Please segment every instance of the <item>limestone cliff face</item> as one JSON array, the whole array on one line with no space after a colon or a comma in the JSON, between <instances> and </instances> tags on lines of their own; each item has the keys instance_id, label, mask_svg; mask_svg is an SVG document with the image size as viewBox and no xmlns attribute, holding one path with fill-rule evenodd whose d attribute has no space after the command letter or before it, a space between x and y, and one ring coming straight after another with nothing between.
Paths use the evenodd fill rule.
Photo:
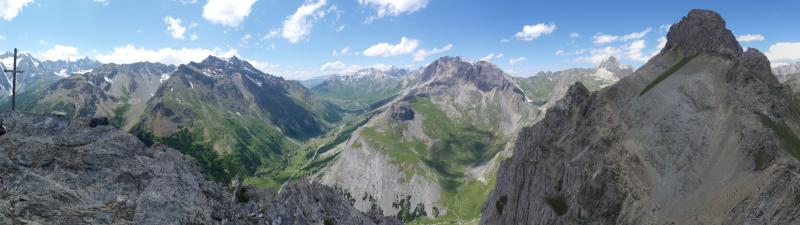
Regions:
<instances>
[{"instance_id":1,"label":"limestone cliff face","mask_svg":"<svg viewBox=\"0 0 800 225\"><path fill-rule=\"evenodd\" d=\"M771 74L768 59L754 48L743 52L719 15L711 11L693 10L670 30L666 48L631 75L604 89L591 93L580 84L572 85L564 99L549 110L541 122L525 129L519 134L512 158L503 162L498 171L496 185L483 208L482 224L795 224L800 216L800 195L798 169L800 118L798 100Z\"/></svg>"},{"instance_id":2,"label":"limestone cliff face","mask_svg":"<svg viewBox=\"0 0 800 225\"><path fill-rule=\"evenodd\" d=\"M488 192L498 161L508 156L516 133L523 127L531 124L539 118L539 108L530 102L511 77L496 66L486 62L471 62L455 57L443 57L430 64L419 74L420 82L402 93L393 101L386 104L347 140L321 156L336 158L318 176L321 182L346 189L356 198L356 207L366 211L378 208L386 215L404 214L404 211L418 212L423 211L425 215L415 214L410 217L426 216L431 218L449 215L453 219L478 220L481 202ZM476 201L456 205L456 196L461 195L466 186L479 190L479 195L468 196Z\"/></svg>"},{"instance_id":3,"label":"limestone cliff face","mask_svg":"<svg viewBox=\"0 0 800 225\"><path fill-rule=\"evenodd\" d=\"M0 118L7 129L5 133L0 133L0 224L320 224L399 224L398 220L377 215L366 215L357 211L341 191L315 183L301 182L290 185L279 195L273 191L248 188L237 197L215 183L205 180L197 161L170 148L158 145L148 148L134 136L108 126L90 127L81 127L74 122L64 119L16 113L1 113Z\"/></svg>"}]
</instances>

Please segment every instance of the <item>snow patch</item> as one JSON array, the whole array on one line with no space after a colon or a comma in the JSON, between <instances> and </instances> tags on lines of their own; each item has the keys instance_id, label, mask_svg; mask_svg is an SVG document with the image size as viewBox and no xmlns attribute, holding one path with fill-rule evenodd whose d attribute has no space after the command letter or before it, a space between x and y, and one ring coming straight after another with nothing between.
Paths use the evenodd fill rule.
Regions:
<instances>
[{"instance_id":1,"label":"snow patch","mask_svg":"<svg viewBox=\"0 0 800 225\"><path fill-rule=\"evenodd\" d=\"M93 70L94 69L90 69L86 70L82 70L75 72L80 74L89 73L93 71Z\"/></svg>"},{"instance_id":2,"label":"snow patch","mask_svg":"<svg viewBox=\"0 0 800 225\"><path fill-rule=\"evenodd\" d=\"M264 82L258 81L254 79L248 75L245 75L247 78L257 85L257 86L262 87L263 83Z\"/></svg>"},{"instance_id":3,"label":"snow patch","mask_svg":"<svg viewBox=\"0 0 800 225\"><path fill-rule=\"evenodd\" d=\"M67 71L66 69L63 69L59 70L59 71L55 73L55 75L63 77L68 77L69 75L68 76Z\"/></svg>"},{"instance_id":4,"label":"snow patch","mask_svg":"<svg viewBox=\"0 0 800 225\"><path fill-rule=\"evenodd\" d=\"M193 83L190 81L189 82L190 88L193 89L194 89Z\"/></svg>"},{"instance_id":5,"label":"snow patch","mask_svg":"<svg viewBox=\"0 0 800 225\"><path fill-rule=\"evenodd\" d=\"M109 79L109 78L104 76L104 78L103 76L104 80L110 84L113 84L113 80Z\"/></svg>"},{"instance_id":6,"label":"snow patch","mask_svg":"<svg viewBox=\"0 0 800 225\"><path fill-rule=\"evenodd\" d=\"M160 79L160 83L162 83L170 78L170 75L165 73L166 74L162 74Z\"/></svg>"},{"instance_id":7,"label":"snow patch","mask_svg":"<svg viewBox=\"0 0 800 225\"><path fill-rule=\"evenodd\" d=\"M615 81L618 79L613 75L615 74L611 72L604 68L600 68L593 74L591 75L595 77L596 78L602 79L604 80Z\"/></svg>"},{"instance_id":8,"label":"snow patch","mask_svg":"<svg viewBox=\"0 0 800 225\"><path fill-rule=\"evenodd\" d=\"M4 66L10 69L13 67L13 57L8 57L0 59L0 63L4 64Z\"/></svg>"}]
</instances>

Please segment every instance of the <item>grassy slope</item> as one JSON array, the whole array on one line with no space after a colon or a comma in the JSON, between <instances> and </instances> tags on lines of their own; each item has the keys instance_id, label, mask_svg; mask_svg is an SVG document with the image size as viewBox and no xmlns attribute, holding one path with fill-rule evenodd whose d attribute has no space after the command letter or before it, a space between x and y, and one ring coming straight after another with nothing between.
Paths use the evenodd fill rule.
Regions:
<instances>
[{"instance_id":1,"label":"grassy slope","mask_svg":"<svg viewBox=\"0 0 800 225\"><path fill-rule=\"evenodd\" d=\"M358 80L354 82L346 84L334 84L328 85L324 84L314 88L313 90L316 95L335 103L338 107L349 110L359 110L395 95L402 91L404 87L401 80L386 80L387 84L380 85L371 80Z\"/></svg>"},{"instance_id":2,"label":"grassy slope","mask_svg":"<svg viewBox=\"0 0 800 225\"><path fill-rule=\"evenodd\" d=\"M369 144L393 159L394 163L406 172L407 177L414 173L430 177L440 183L443 193L442 203L449 213L435 219L420 218L412 223L418 224L441 223L455 223L461 221L475 221L479 218L482 205L494 181L492 177L486 185L475 180L465 176L467 171L490 160L496 153L500 151L508 139L496 135L490 131L476 127L471 121L450 118L426 97L417 97L411 100L411 104L414 111L423 118L423 132L435 141L426 144L420 140L409 138L397 138L403 136L398 132L404 129L403 125L390 125L399 126L378 131L373 128L365 128L361 134Z\"/></svg>"}]
</instances>

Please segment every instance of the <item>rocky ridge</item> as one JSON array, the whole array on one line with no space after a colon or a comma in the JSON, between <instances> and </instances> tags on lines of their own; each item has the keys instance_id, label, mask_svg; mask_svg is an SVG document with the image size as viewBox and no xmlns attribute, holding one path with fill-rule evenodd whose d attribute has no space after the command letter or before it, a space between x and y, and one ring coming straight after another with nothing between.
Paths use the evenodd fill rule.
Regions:
<instances>
[{"instance_id":1,"label":"rocky ridge","mask_svg":"<svg viewBox=\"0 0 800 225\"><path fill-rule=\"evenodd\" d=\"M158 145L149 148L134 136L108 126L84 127L75 121L59 118L18 113L1 113L0 118L8 129L6 133L0 133L0 224L287 224L357 224L361 225L382 224L400 224L397 220L376 215L366 215L357 211L343 192L318 184L303 181L287 186L282 193L245 187L238 195L231 194L227 189L205 179L196 160L166 146Z\"/></svg>"},{"instance_id":2,"label":"rocky ridge","mask_svg":"<svg viewBox=\"0 0 800 225\"><path fill-rule=\"evenodd\" d=\"M512 157L502 163L498 172L496 185L484 207L480 224L797 224L799 199L798 157L800 157L800 139L795 135L800 129L800 104L770 71L768 59L755 49L742 50L720 16L715 11L693 10L670 29L666 47L633 74L593 94L580 84L572 85L565 97L549 110L542 121L520 132Z\"/></svg>"}]
</instances>

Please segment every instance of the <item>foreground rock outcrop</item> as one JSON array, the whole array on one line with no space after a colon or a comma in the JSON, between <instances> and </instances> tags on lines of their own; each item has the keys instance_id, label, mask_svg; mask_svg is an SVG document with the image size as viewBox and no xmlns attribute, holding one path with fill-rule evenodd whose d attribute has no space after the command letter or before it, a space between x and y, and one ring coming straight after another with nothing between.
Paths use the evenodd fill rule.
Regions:
<instances>
[{"instance_id":1,"label":"foreground rock outcrop","mask_svg":"<svg viewBox=\"0 0 800 225\"><path fill-rule=\"evenodd\" d=\"M0 224L326 224L400 224L396 220L374 215L368 216L358 212L341 192L322 185L303 181L290 185L279 195L273 191L247 188L237 196L233 196L225 188L204 179L198 164L194 159L170 148L156 144L150 149L134 136L108 126L84 127L77 121L18 113L1 113L0 117L8 131L0 137Z\"/></svg>"},{"instance_id":2,"label":"foreground rock outcrop","mask_svg":"<svg viewBox=\"0 0 800 225\"><path fill-rule=\"evenodd\" d=\"M800 140L796 135L800 129L800 105L787 86L781 85L771 72L768 59L755 49L742 50L720 16L713 11L694 10L671 28L665 49L632 74L613 85L593 93L580 84L572 86L565 97L549 110L542 121L520 132L512 157L502 163L497 175L496 186L483 207L482 224L800 224Z\"/></svg>"}]
</instances>

